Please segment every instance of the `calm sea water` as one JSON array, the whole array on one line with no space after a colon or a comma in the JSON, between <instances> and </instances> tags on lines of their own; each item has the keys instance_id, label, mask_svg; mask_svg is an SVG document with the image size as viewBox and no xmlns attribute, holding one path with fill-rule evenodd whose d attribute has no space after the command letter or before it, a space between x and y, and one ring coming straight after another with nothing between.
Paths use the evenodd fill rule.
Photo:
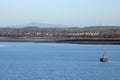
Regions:
<instances>
[{"instance_id":1,"label":"calm sea water","mask_svg":"<svg viewBox=\"0 0 120 80\"><path fill-rule=\"evenodd\" d=\"M69 44L62 44L42 43L14 43L4 42L0 42L0 80L120 80L120 46L118 45L87 45ZM104 63L99 62L99 58L101 57L102 49L105 48L106 50L106 54L109 58L109 61Z\"/></svg>"}]
</instances>

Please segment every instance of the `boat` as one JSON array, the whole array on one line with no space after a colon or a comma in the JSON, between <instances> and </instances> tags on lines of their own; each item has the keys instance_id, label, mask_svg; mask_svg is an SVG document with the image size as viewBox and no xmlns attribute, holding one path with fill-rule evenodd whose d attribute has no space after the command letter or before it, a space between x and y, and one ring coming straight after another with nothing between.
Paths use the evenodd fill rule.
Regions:
<instances>
[{"instance_id":1,"label":"boat","mask_svg":"<svg viewBox=\"0 0 120 80\"><path fill-rule=\"evenodd\" d=\"M105 50L103 50L103 54L101 58L100 57L100 62L107 62L108 60L108 58L109 57L105 56Z\"/></svg>"}]
</instances>

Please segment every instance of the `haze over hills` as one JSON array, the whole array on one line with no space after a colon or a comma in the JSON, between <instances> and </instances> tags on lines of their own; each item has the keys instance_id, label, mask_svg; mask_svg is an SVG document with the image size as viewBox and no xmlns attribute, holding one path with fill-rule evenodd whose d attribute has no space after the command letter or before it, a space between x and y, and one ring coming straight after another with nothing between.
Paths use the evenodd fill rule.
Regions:
<instances>
[{"instance_id":1,"label":"haze over hills","mask_svg":"<svg viewBox=\"0 0 120 80\"><path fill-rule=\"evenodd\" d=\"M83 27L79 26L68 26L60 24L54 24L42 23L36 22L32 22L27 24L21 25L23 24L19 25L15 25L5 26L0 26L1 27L15 28L19 28L30 27L34 27L47 28L120 28L120 26L81 26Z\"/></svg>"},{"instance_id":2,"label":"haze over hills","mask_svg":"<svg viewBox=\"0 0 120 80\"><path fill-rule=\"evenodd\" d=\"M63 27L61 28L66 27L68 27L66 25L58 24L54 24L42 23L33 22L23 25L18 25L6 26L9 27L14 28L18 28L31 27L44 27L42 28L46 27L44 28L51 27L57 27L55 28L59 27Z\"/></svg>"}]
</instances>

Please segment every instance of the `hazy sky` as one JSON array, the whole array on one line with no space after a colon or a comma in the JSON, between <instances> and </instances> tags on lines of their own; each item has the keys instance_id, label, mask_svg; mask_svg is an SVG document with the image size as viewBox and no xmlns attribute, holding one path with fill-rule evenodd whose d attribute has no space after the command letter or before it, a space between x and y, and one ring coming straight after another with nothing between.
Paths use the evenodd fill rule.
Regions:
<instances>
[{"instance_id":1,"label":"hazy sky","mask_svg":"<svg viewBox=\"0 0 120 80\"><path fill-rule=\"evenodd\" d=\"M103 25L120 25L120 0L0 0L0 26L13 25L26 24L32 22L36 22L54 24L61 24L71 26L86 26Z\"/></svg>"}]
</instances>

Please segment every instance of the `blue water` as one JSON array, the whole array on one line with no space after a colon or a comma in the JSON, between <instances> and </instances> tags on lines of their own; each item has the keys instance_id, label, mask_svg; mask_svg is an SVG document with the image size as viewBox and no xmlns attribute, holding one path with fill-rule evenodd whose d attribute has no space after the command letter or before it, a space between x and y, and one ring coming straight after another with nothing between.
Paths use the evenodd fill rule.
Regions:
<instances>
[{"instance_id":1,"label":"blue water","mask_svg":"<svg viewBox=\"0 0 120 80\"><path fill-rule=\"evenodd\" d=\"M118 45L87 45L69 44L62 44L42 43L14 43L4 42L0 42L0 80L120 80L120 46ZM106 51L106 55L109 57L109 61L104 63L99 62L99 58L101 57L102 50L104 47Z\"/></svg>"}]
</instances>

